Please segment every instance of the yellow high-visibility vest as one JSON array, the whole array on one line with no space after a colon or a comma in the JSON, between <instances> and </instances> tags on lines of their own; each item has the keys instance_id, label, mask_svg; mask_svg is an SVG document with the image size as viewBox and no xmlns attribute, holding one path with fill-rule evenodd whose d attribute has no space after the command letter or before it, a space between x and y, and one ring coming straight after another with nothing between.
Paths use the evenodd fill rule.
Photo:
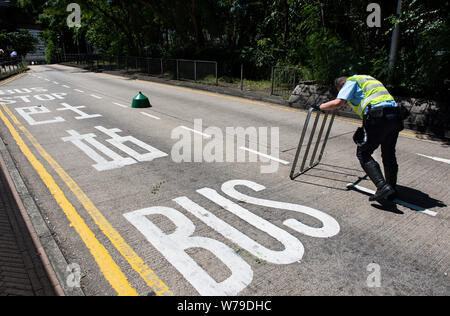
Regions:
<instances>
[{"instance_id":1,"label":"yellow high-visibility vest","mask_svg":"<svg viewBox=\"0 0 450 316\"><path fill-rule=\"evenodd\" d=\"M347 103L352 106L355 111L363 119L365 110L369 104L375 105L381 102L391 101L395 101L392 96L381 82L374 78L370 76L364 75L357 75L351 77L346 80L348 81L353 81L357 83L363 92L365 96L361 103L357 105L350 102Z\"/></svg>"}]
</instances>

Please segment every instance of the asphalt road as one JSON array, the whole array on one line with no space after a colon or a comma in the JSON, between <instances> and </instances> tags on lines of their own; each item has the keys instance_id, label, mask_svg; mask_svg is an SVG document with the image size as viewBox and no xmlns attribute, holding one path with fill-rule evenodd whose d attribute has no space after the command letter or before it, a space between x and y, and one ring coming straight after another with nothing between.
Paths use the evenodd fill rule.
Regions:
<instances>
[{"instance_id":1,"label":"asphalt road","mask_svg":"<svg viewBox=\"0 0 450 316\"><path fill-rule=\"evenodd\" d=\"M289 176L306 114L294 109L162 84L138 81L61 66L38 66L21 78L0 87L0 134L70 267L66 272L65 287L80 287L86 295L246 295L254 296L329 295L450 295L448 274L450 254L449 204L450 152L446 144L416 138L412 132L405 131L399 139L398 154L401 171L399 177L401 199L428 210L424 212L393 204L383 206L369 203L367 195L347 190L346 185L364 175L357 162L352 136L359 122L338 118L334 124L322 164L292 182ZM149 109L131 109L131 100L139 91L148 96L153 106ZM360 185L373 190L371 182L363 181Z\"/></svg>"}]
</instances>

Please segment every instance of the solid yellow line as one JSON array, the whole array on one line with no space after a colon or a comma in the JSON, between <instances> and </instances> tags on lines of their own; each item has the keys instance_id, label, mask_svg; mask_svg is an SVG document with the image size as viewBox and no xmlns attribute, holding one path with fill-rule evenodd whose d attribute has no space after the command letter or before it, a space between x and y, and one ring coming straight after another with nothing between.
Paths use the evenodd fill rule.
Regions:
<instances>
[{"instance_id":1,"label":"solid yellow line","mask_svg":"<svg viewBox=\"0 0 450 316\"><path fill-rule=\"evenodd\" d=\"M71 225L77 232L93 256L104 276L118 294L122 296L137 296L138 294L134 288L129 283L126 277L119 267L114 261L104 246L100 243L71 203L68 200L53 178L30 150L12 124L0 108L0 118L1 118L19 147L47 187L67 217ZM3 103L2 108L7 109Z\"/></svg>"},{"instance_id":2,"label":"solid yellow line","mask_svg":"<svg viewBox=\"0 0 450 316\"><path fill-rule=\"evenodd\" d=\"M20 73L22 74L15 75L12 77L7 79L2 82L0 82L0 86L6 85L7 84L24 76L27 73Z\"/></svg>"},{"instance_id":3,"label":"solid yellow line","mask_svg":"<svg viewBox=\"0 0 450 316\"><path fill-rule=\"evenodd\" d=\"M17 119L5 105L2 105L4 109L19 128L26 136L40 154L50 165L72 191L101 230L109 239L113 245L129 263L132 267L144 280L150 288L154 291L156 295L163 296L173 295L167 286L144 262L125 241L100 212L89 198L78 185L62 168L43 148L34 137Z\"/></svg>"}]
</instances>

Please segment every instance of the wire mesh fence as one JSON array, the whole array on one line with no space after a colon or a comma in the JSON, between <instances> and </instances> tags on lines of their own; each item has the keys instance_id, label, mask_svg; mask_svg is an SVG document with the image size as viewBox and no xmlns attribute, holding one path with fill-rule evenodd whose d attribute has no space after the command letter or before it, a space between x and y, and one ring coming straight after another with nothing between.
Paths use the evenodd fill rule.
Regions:
<instances>
[{"instance_id":1,"label":"wire mesh fence","mask_svg":"<svg viewBox=\"0 0 450 316\"><path fill-rule=\"evenodd\" d=\"M12 75L19 73L25 70L27 66L25 62L18 58L2 58L0 61L0 80Z\"/></svg>"},{"instance_id":2,"label":"wire mesh fence","mask_svg":"<svg viewBox=\"0 0 450 316\"><path fill-rule=\"evenodd\" d=\"M291 67L277 66L265 70L253 67L250 65L240 65L239 69L235 69L225 63L218 70L218 63L214 61L210 61L179 59L171 59L125 56L109 56L90 54L86 55L70 54L60 56L59 62L81 66L94 70L126 71L128 73L147 75L172 80L176 80L189 81L207 84L228 86L239 89L243 92L249 93L254 92L287 98L292 94L298 84L308 82L306 76L300 69ZM256 79L246 79L246 74L252 78L258 75ZM240 73L239 79L236 73Z\"/></svg>"},{"instance_id":3,"label":"wire mesh fence","mask_svg":"<svg viewBox=\"0 0 450 316\"><path fill-rule=\"evenodd\" d=\"M289 96L300 82L304 81L303 75L299 69L288 67L274 66L272 69L272 84L271 95L273 95L285 97Z\"/></svg>"},{"instance_id":4,"label":"wire mesh fence","mask_svg":"<svg viewBox=\"0 0 450 316\"><path fill-rule=\"evenodd\" d=\"M170 59L152 58L128 56L116 56L90 55L67 54L59 57L58 62L88 67L93 70L125 70L126 72L160 77L170 79L190 81L212 84L218 84L218 79L217 62L213 61L183 60L185 59Z\"/></svg>"}]
</instances>

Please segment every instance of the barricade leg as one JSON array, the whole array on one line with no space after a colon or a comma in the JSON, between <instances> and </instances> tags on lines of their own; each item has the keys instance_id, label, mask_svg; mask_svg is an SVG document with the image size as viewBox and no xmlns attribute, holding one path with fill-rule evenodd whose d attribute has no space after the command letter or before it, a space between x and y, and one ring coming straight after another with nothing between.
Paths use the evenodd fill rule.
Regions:
<instances>
[{"instance_id":1,"label":"barricade leg","mask_svg":"<svg viewBox=\"0 0 450 316\"><path fill-rule=\"evenodd\" d=\"M337 112L333 112L330 120L329 118L330 114L328 112L323 115L323 119L312 154L309 161L309 165L307 164L309 155L316 133L319 122L322 116L322 112L310 109L306 118L302 133L291 171L290 177L292 181L303 174L319 165L324 155L325 151L334 121ZM302 161L299 172L297 169L305 140L308 133L308 127L313 113L316 113L316 117L307 144L306 148L301 161ZM316 157L320 146L320 143L323 141L322 147L318 158L316 161ZM324 139L323 137L326 127L327 131ZM328 122L328 129L327 127Z\"/></svg>"}]
</instances>

